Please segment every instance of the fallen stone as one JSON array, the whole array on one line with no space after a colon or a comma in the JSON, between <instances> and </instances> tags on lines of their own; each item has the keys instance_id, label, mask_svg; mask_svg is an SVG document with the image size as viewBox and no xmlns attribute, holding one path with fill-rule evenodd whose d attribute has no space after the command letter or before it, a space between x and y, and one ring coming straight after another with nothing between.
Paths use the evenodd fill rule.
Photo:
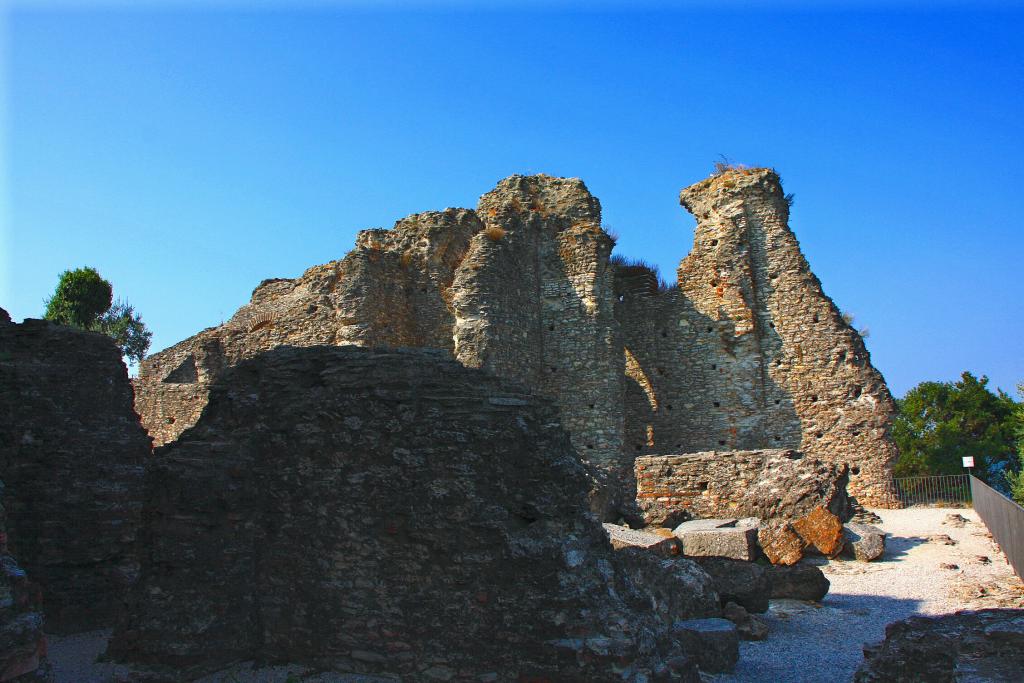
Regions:
<instances>
[{"instance_id":1,"label":"fallen stone","mask_svg":"<svg viewBox=\"0 0 1024 683\"><path fill-rule=\"evenodd\" d=\"M822 507L816 507L805 515L792 521L791 525L793 529L808 545L813 547L827 557L835 557L842 551L844 540L843 525L841 520L832 512Z\"/></svg>"},{"instance_id":2,"label":"fallen stone","mask_svg":"<svg viewBox=\"0 0 1024 683\"><path fill-rule=\"evenodd\" d=\"M864 647L865 661L855 675L854 683L916 683L923 681L1020 681L1024 665L1024 609L989 609L976 612L965 612L937 617L914 617L887 625L885 641Z\"/></svg>"},{"instance_id":3,"label":"fallen stone","mask_svg":"<svg viewBox=\"0 0 1024 683\"><path fill-rule=\"evenodd\" d=\"M675 622L673 633L682 643L685 651L695 659L702 672L724 673L733 671L739 656L739 637L736 625L727 619L719 618L708 618Z\"/></svg>"},{"instance_id":4,"label":"fallen stone","mask_svg":"<svg viewBox=\"0 0 1024 683\"><path fill-rule=\"evenodd\" d=\"M723 557L737 560L752 561L758 557L757 535L758 531L757 527L746 523L739 525L736 520L700 519L682 523L673 530L673 534L679 539L683 555L689 557Z\"/></svg>"},{"instance_id":5,"label":"fallen stone","mask_svg":"<svg viewBox=\"0 0 1024 683\"><path fill-rule=\"evenodd\" d=\"M603 527L608 535L612 546L616 551L629 547L633 547L652 552L664 557L671 557L678 556L681 552L679 540L672 536L667 537L641 530L635 530L628 527L605 523Z\"/></svg>"},{"instance_id":6,"label":"fallen stone","mask_svg":"<svg viewBox=\"0 0 1024 683\"><path fill-rule=\"evenodd\" d=\"M714 557L701 557L694 560L711 578L723 606L730 602L740 605L748 611L762 613L768 611L771 594L771 587L768 571L764 566L753 562Z\"/></svg>"},{"instance_id":7,"label":"fallen stone","mask_svg":"<svg viewBox=\"0 0 1024 683\"><path fill-rule=\"evenodd\" d=\"M945 534L933 534L926 537L926 540L929 542L952 546L957 544L957 542L949 536Z\"/></svg>"},{"instance_id":8,"label":"fallen stone","mask_svg":"<svg viewBox=\"0 0 1024 683\"><path fill-rule=\"evenodd\" d=\"M662 525L679 515L701 519L753 517L763 520L798 520L820 507L830 512L841 522L850 519L852 510L846 487L849 476L847 466L820 460L791 449L765 449L745 451L712 451L678 455L646 456L635 458L634 468L637 484L637 502L647 524Z\"/></svg>"},{"instance_id":9,"label":"fallen stone","mask_svg":"<svg viewBox=\"0 0 1024 683\"><path fill-rule=\"evenodd\" d=\"M845 542L844 553L861 561L871 561L881 558L885 551L885 532L871 525L851 522L844 525Z\"/></svg>"},{"instance_id":10,"label":"fallen stone","mask_svg":"<svg viewBox=\"0 0 1024 683\"><path fill-rule=\"evenodd\" d=\"M951 526L955 528L962 528L966 525L971 523L970 520L957 513L947 514L942 524Z\"/></svg>"},{"instance_id":11,"label":"fallen stone","mask_svg":"<svg viewBox=\"0 0 1024 683\"><path fill-rule=\"evenodd\" d=\"M800 564L791 566L771 566L767 568L771 586L771 599L783 598L820 602L829 590L830 582L818 567L807 564Z\"/></svg>"},{"instance_id":12,"label":"fallen stone","mask_svg":"<svg viewBox=\"0 0 1024 683\"><path fill-rule=\"evenodd\" d=\"M991 559L987 556L982 555L974 556L974 562L981 564L991 564Z\"/></svg>"},{"instance_id":13,"label":"fallen stone","mask_svg":"<svg viewBox=\"0 0 1024 683\"><path fill-rule=\"evenodd\" d=\"M729 601L723 608L723 618L733 622L737 628L737 633L740 639L751 641L765 639L769 633L769 628L762 620L751 614L742 606Z\"/></svg>"},{"instance_id":14,"label":"fallen stone","mask_svg":"<svg viewBox=\"0 0 1024 683\"><path fill-rule=\"evenodd\" d=\"M955 564L951 563L940 563L939 568L947 570L958 570L959 566Z\"/></svg>"},{"instance_id":15,"label":"fallen stone","mask_svg":"<svg viewBox=\"0 0 1024 683\"><path fill-rule=\"evenodd\" d=\"M807 544L792 528L788 522L781 520L771 520L761 523L758 530L758 540L761 550L771 563L775 565L794 565L802 559L804 550Z\"/></svg>"}]
</instances>

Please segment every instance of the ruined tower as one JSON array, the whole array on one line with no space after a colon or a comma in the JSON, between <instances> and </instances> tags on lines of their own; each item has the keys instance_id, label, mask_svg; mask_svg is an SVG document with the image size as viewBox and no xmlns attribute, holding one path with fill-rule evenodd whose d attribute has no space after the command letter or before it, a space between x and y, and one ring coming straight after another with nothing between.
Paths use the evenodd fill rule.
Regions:
<instances>
[{"instance_id":1,"label":"ruined tower","mask_svg":"<svg viewBox=\"0 0 1024 683\"><path fill-rule=\"evenodd\" d=\"M620 286L622 297L617 310L629 362L628 374L626 443L637 455L765 448L798 448L811 456L850 465L850 493L866 504L881 505L896 453L888 432L896 408L881 376L872 366L860 335L847 324L812 272L787 224L789 209L777 174L769 169L731 169L682 190L679 201L698 219L692 252L678 266L678 287L661 293Z\"/></svg>"}]
</instances>

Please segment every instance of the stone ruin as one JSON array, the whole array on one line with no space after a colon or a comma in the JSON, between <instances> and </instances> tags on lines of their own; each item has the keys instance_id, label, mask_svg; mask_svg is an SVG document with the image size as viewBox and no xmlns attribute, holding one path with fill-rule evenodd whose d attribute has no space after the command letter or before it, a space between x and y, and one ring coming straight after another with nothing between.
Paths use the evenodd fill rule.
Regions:
<instances>
[{"instance_id":1,"label":"stone ruin","mask_svg":"<svg viewBox=\"0 0 1024 683\"><path fill-rule=\"evenodd\" d=\"M768 169L732 169L682 191L682 202L698 219L694 250L679 266L679 287L662 287L654 270L611 257L614 241L601 227L600 205L578 179L512 176L482 197L476 211L457 209L413 215L389 230L363 230L352 253L291 280L265 280L232 318L145 360L133 388L111 340L36 320L16 325L0 310L0 477L6 485L7 542L41 595L8 554L2 559L16 610L0 611L0 631L21 638L4 667L46 677L40 599L48 630L64 633L118 624L108 653L155 680L193 677L237 661L298 662L339 671L394 674L418 680L544 680L555 674L590 680L698 680L697 670L726 671L735 660L737 631L758 637L752 615L771 597L821 598L829 584L814 566L789 566L813 545L826 554L843 544L847 484L862 503L882 505L894 452L887 433L894 406L860 339L821 290L786 223L789 211L776 174ZM590 511L656 527L692 517L759 516L759 527L719 519L732 537L751 537L776 566L710 557L688 560L661 534L606 525L614 543Z\"/></svg>"},{"instance_id":2,"label":"stone ruin","mask_svg":"<svg viewBox=\"0 0 1024 683\"><path fill-rule=\"evenodd\" d=\"M118 349L109 337L36 319L13 325L4 311L0 321L0 476L6 487L4 502L8 516L7 543L30 578L41 586L48 632L65 633L110 626L123 611L125 591L138 575L138 560L135 543L141 509L144 466L151 456L151 443L134 412L132 387Z\"/></svg>"},{"instance_id":3,"label":"stone ruin","mask_svg":"<svg viewBox=\"0 0 1024 683\"><path fill-rule=\"evenodd\" d=\"M412 215L391 228L361 231L354 250L341 260L311 268L297 279L265 280L227 323L204 331L142 361L136 382L137 408L157 445L172 441L199 419L213 382L233 364L278 346L338 345L428 347L444 349L465 366L484 368L554 400L579 455L608 473L619 497L605 517L631 516L633 460L640 455L760 449L797 449L813 458L849 467L849 490L862 504L883 506L895 450L888 433L895 406L859 335L822 291L787 224L789 209L777 173L768 169L731 169L682 190L681 203L698 218L693 249L678 267L678 287L660 287L654 271L611 257L614 240L602 229L600 204L579 179L512 175L482 197L476 210L456 209Z\"/></svg>"},{"instance_id":4,"label":"stone ruin","mask_svg":"<svg viewBox=\"0 0 1024 683\"><path fill-rule=\"evenodd\" d=\"M459 364L443 351L322 347L276 349L230 367L214 381L202 418L176 441L158 450L147 486L143 546L148 548L127 620L115 632L108 652L116 659L189 680L237 661L296 662L341 672L400 675L403 680L648 680L655 678L698 681L695 667L671 629L678 619L718 615L718 598L707 575L688 559L666 559L634 549L614 551L589 507L590 473L578 458L550 400L531 394L525 387Z\"/></svg>"}]
</instances>

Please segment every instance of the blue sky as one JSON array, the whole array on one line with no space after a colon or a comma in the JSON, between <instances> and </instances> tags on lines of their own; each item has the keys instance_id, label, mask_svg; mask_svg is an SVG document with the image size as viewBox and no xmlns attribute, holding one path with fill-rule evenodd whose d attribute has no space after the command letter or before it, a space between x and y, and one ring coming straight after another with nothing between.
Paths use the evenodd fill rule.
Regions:
<instances>
[{"instance_id":1,"label":"blue sky","mask_svg":"<svg viewBox=\"0 0 1024 683\"><path fill-rule=\"evenodd\" d=\"M581 177L603 204L605 222L621 236L616 251L656 262L669 280L691 245L694 221L678 204L678 189L705 177L720 154L749 165L774 166L796 198L791 224L827 293L871 331L867 347L897 396L922 380L950 380L969 369L1010 392L1024 378L1021 195L1024 181L1024 7L896 6L846 4L823 11L793 2L776 11L760 3L674 9L670 4L523 5L468 11L462 4L374 7L340 3L148 3L138 10L119 4L55 3L41 10L15 3L3 16L3 228L0 303L16 320L40 315L62 269L94 265L138 311L154 333L153 352L229 317L264 277L296 277L307 267L344 256L359 229L390 225L405 214L450 206L468 206L507 174L536 172Z\"/></svg>"}]
</instances>

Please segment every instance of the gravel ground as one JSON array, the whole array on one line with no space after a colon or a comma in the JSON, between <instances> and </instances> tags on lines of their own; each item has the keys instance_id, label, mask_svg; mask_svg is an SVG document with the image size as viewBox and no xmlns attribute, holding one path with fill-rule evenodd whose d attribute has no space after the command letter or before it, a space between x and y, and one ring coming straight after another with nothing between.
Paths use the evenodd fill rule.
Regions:
<instances>
[{"instance_id":1,"label":"gravel ground","mask_svg":"<svg viewBox=\"0 0 1024 683\"><path fill-rule=\"evenodd\" d=\"M851 560L820 560L821 568L831 582L830 591L820 605L789 600L776 600L764 618L771 632L765 641L741 643L740 661L734 674L704 677L715 682L829 683L850 680L863 660L862 644L883 640L886 625L913 615L940 615L967 609L1011 606L1024 608L1024 588L972 509L912 508L903 510L874 510L883 520L878 526L887 533L886 553L879 561L864 563ZM949 514L958 514L970 521L961 528L943 523ZM932 538L938 535L947 535L955 544ZM939 566L956 565L956 569Z\"/></svg>"},{"instance_id":2,"label":"gravel ground","mask_svg":"<svg viewBox=\"0 0 1024 683\"><path fill-rule=\"evenodd\" d=\"M1024 607L1024 585L1017 579L972 509L913 508L904 510L874 510L883 520L879 526L888 533L886 555L877 562L865 563L849 560L820 560L820 566L831 582L831 590L820 605L789 600L775 600L764 618L771 632L766 641L741 643L740 661L734 674L704 677L713 682L830 683L850 680L862 661L862 644L882 640L886 624L917 614L938 615L965 609L1006 606ZM109 683L117 667L95 661L104 649L110 631L97 631L68 637L50 636L50 656L58 683ZM302 670L296 667L277 667L253 671L247 664L205 678L198 683L282 683ZM301 678L305 682L367 683L381 678L334 675ZM961 527L943 523L949 514L958 514L970 521ZM931 537L947 535L953 544ZM956 569L942 568L941 564L956 565Z\"/></svg>"}]
</instances>

